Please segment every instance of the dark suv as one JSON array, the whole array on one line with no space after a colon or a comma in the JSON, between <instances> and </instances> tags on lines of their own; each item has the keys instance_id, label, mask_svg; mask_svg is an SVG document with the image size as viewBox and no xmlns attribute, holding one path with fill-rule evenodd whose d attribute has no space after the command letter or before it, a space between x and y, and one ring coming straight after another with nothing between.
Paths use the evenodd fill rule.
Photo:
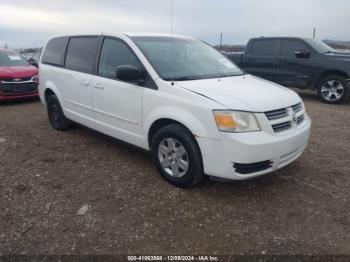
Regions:
<instances>
[{"instance_id":1,"label":"dark suv","mask_svg":"<svg viewBox=\"0 0 350 262\"><path fill-rule=\"evenodd\" d=\"M319 40L288 37L282 37L264 38L252 38L248 43L247 48L245 53L240 53L228 54L229 58L240 67L249 73L286 86L304 88L308 88L316 91L323 102L334 104L343 102L349 97L350 59L350 54L338 52Z\"/></svg>"}]
</instances>

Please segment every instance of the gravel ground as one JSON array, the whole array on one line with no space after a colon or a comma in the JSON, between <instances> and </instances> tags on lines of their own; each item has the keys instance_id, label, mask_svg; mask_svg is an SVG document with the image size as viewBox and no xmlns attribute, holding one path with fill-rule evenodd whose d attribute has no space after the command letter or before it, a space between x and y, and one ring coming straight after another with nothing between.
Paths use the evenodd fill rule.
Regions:
<instances>
[{"instance_id":1,"label":"gravel ground","mask_svg":"<svg viewBox=\"0 0 350 262\"><path fill-rule=\"evenodd\" d=\"M37 101L0 104L0 254L181 254L350 254L350 103L340 106L333 106L320 103L315 95L305 92L300 93L314 122L310 144L302 157L282 170L253 181L226 183L207 180L191 190L178 189L163 181L156 171L148 154L110 138L80 127L76 127L67 132L58 132L50 128L43 105Z\"/></svg>"}]
</instances>

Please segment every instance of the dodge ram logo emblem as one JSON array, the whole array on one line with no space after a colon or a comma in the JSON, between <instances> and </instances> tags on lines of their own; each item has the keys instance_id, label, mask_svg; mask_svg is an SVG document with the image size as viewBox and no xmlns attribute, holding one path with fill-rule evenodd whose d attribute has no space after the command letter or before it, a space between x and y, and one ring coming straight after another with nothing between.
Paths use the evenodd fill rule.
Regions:
<instances>
[{"instance_id":1,"label":"dodge ram logo emblem","mask_svg":"<svg viewBox=\"0 0 350 262\"><path fill-rule=\"evenodd\" d=\"M297 123L297 118L296 114L293 114L292 117L292 121L295 123Z\"/></svg>"}]
</instances>

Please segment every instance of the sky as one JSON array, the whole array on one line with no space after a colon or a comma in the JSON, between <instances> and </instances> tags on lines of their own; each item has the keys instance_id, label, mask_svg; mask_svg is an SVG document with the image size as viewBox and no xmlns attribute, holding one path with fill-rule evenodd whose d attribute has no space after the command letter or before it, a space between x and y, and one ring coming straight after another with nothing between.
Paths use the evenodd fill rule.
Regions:
<instances>
[{"instance_id":1,"label":"sky","mask_svg":"<svg viewBox=\"0 0 350 262\"><path fill-rule=\"evenodd\" d=\"M193 36L212 44L219 44L220 33L223 33L223 43L228 44L245 44L249 38L263 36L289 36L312 37L314 27L317 27L317 39L350 40L350 31L348 26L350 19L350 0L344 0L214 0L173 0L173 8L171 6L171 0L0 0L0 48L6 43L12 48L37 47L42 46L47 38L55 35L112 32L144 32L171 33L171 19L173 23L173 32L177 34ZM173 21L171 14L173 9Z\"/></svg>"}]
</instances>

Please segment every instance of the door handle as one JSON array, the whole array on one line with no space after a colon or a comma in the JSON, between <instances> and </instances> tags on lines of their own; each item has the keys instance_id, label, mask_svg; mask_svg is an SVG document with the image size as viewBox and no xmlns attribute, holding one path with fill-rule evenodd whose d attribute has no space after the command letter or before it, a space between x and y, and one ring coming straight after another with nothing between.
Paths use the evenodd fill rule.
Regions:
<instances>
[{"instance_id":1,"label":"door handle","mask_svg":"<svg viewBox=\"0 0 350 262\"><path fill-rule=\"evenodd\" d=\"M97 89L103 90L104 88L101 83L95 83L94 82L93 87Z\"/></svg>"},{"instance_id":2,"label":"door handle","mask_svg":"<svg viewBox=\"0 0 350 262\"><path fill-rule=\"evenodd\" d=\"M85 86L89 86L89 81L86 79L82 79L80 82L81 84Z\"/></svg>"},{"instance_id":3,"label":"door handle","mask_svg":"<svg viewBox=\"0 0 350 262\"><path fill-rule=\"evenodd\" d=\"M246 60L249 62L256 62L258 60L256 59L251 58Z\"/></svg>"}]
</instances>

